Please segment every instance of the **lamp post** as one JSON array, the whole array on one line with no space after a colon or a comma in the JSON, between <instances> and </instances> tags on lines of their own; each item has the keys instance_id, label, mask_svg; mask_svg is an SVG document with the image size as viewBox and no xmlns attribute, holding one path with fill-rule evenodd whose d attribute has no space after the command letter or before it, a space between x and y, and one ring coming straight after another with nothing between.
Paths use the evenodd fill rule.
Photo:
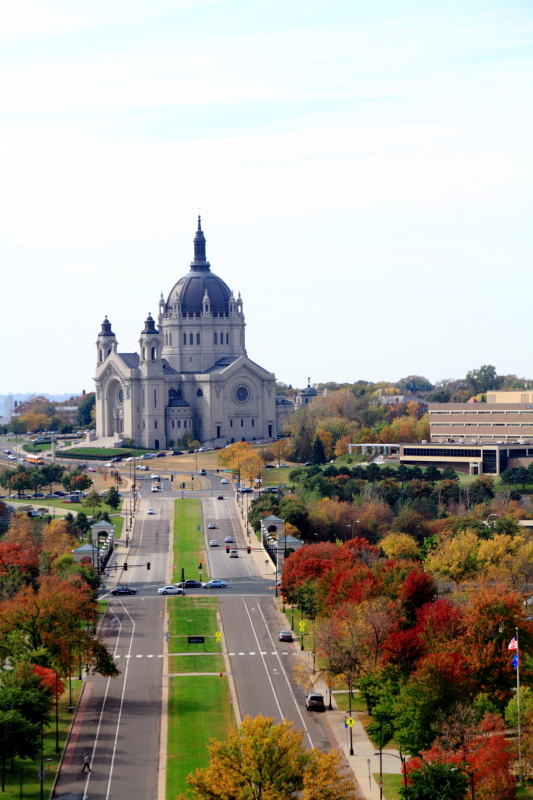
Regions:
<instances>
[{"instance_id":1,"label":"lamp post","mask_svg":"<svg viewBox=\"0 0 533 800\"><path fill-rule=\"evenodd\" d=\"M392 753L387 753L377 752L373 754L376 756L379 755L382 757L383 755L390 756L397 758L401 761L402 765L402 770L403 776L404 786L407 787L406 762L405 756L400 752L400 756Z\"/></svg>"},{"instance_id":2,"label":"lamp post","mask_svg":"<svg viewBox=\"0 0 533 800\"><path fill-rule=\"evenodd\" d=\"M469 770L463 767L457 767L451 770L454 771L461 771L465 773L465 774L469 776L471 792L471 800L475 800L474 774L477 770L473 769L474 770Z\"/></svg>"},{"instance_id":3,"label":"lamp post","mask_svg":"<svg viewBox=\"0 0 533 800\"><path fill-rule=\"evenodd\" d=\"M351 676L348 677L349 701L349 717L352 718L352 714L351 701L352 693ZM349 727L349 731L350 749L349 751L350 755L354 755L353 744L352 726L350 723Z\"/></svg>"},{"instance_id":4,"label":"lamp post","mask_svg":"<svg viewBox=\"0 0 533 800\"><path fill-rule=\"evenodd\" d=\"M56 668L55 675L55 712L56 732L55 751L58 755L60 751L59 744L59 732L58 727L59 729L58 720L58 673Z\"/></svg>"},{"instance_id":5,"label":"lamp post","mask_svg":"<svg viewBox=\"0 0 533 800\"><path fill-rule=\"evenodd\" d=\"M350 528L350 537L351 535L352 524L345 524L344 544L345 542L345 545L347 540L346 533L346 529Z\"/></svg>"},{"instance_id":6,"label":"lamp post","mask_svg":"<svg viewBox=\"0 0 533 800\"><path fill-rule=\"evenodd\" d=\"M41 786L44 779L43 769L44 769L42 765L44 763L51 762L52 758L41 759L39 762L33 762L26 764L20 765L20 795L19 793L20 800L22 800L23 794L23 769L39 764L39 778L41 781ZM43 777L41 780L41 775L43 775Z\"/></svg>"}]
</instances>

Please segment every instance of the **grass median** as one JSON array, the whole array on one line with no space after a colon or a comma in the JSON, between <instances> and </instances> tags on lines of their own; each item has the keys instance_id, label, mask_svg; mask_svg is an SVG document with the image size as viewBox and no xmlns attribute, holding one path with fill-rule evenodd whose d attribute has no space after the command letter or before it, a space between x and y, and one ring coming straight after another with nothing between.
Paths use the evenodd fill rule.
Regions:
<instances>
[{"instance_id":1,"label":"grass median","mask_svg":"<svg viewBox=\"0 0 533 800\"><path fill-rule=\"evenodd\" d=\"M224 672L224 659L216 635L218 628L218 601L216 597L185 596L167 599L170 640L168 652L178 654L169 656L168 670L169 678L167 768L166 797L171 799L188 788L186 777L197 768L207 766L209 759L206 746L211 738L224 739L235 725L228 682ZM176 573L180 578L182 568L186 578L196 578L200 561L205 562L200 501L192 499L175 500L173 548ZM189 643L188 636L204 636L204 643Z\"/></svg>"},{"instance_id":2,"label":"grass median","mask_svg":"<svg viewBox=\"0 0 533 800\"><path fill-rule=\"evenodd\" d=\"M208 580L209 578L206 567L202 526L201 504L199 500L186 498L174 501L173 547L175 569L174 573L176 582L180 580L183 572L185 579L193 579ZM203 570L200 578L199 573L199 565L201 561Z\"/></svg>"}]
</instances>

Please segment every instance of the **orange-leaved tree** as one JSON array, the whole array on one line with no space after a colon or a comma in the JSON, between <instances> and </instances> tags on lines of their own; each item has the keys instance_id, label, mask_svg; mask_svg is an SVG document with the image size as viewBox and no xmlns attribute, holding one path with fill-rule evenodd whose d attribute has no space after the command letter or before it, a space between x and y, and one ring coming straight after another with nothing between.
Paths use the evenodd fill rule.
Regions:
<instances>
[{"instance_id":1,"label":"orange-leaved tree","mask_svg":"<svg viewBox=\"0 0 533 800\"><path fill-rule=\"evenodd\" d=\"M272 719L260 715L254 719L247 717L237 732L231 733L227 741L223 742L212 739L207 748L210 755L210 764L204 769L198 769L186 779L190 786L189 793L179 796L179 800L295 800L348 800L357 796L354 781L342 769L339 752L323 753L316 749L310 750L303 745L304 732L294 730L291 722L285 721L276 725Z\"/></svg>"}]
</instances>

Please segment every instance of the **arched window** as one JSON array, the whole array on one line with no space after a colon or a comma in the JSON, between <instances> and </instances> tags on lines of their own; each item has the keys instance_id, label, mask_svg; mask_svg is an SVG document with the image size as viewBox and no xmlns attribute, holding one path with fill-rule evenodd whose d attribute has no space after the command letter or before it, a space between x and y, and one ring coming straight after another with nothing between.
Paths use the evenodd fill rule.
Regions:
<instances>
[{"instance_id":1,"label":"arched window","mask_svg":"<svg viewBox=\"0 0 533 800\"><path fill-rule=\"evenodd\" d=\"M217 345L218 343L218 335L215 331L214 336L214 344Z\"/></svg>"},{"instance_id":2,"label":"arched window","mask_svg":"<svg viewBox=\"0 0 533 800\"><path fill-rule=\"evenodd\" d=\"M183 335L184 342L183 340L184 345L187 345L187 335L185 332Z\"/></svg>"},{"instance_id":3,"label":"arched window","mask_svg":"<svg viewBox=\"0 0 533 800\"><path fill-rule=\"evenodd\" d=\"M200 345L200 333L197 333L196 336L196 344L199 345Z\"/></svg>"},{"instance_id":4,"label":"arched window","mask_svg":"<svg viewBox=\"0 0 533 800\"><path fill-rule=\"evenodd\" d=\"M197 396L200 397L204 396L203 395L203 392L201 388L198 388L197 392Z\"/></svg>"},{"instance_id":5,"label":"arched window","mask_svg":"<svg viewBox=\"0 0 533 800\"><path fill-rule=\"evenodd\" d=\"M103 351L101 348L100 353L100 362L103 362Z\"/></svg>"},{"instance_id":6,"label":"arched window","mask_svg":"<svg viewBox=\"0 0 533 800\"><path fill-rule=\"evenodd\" d=\"M174 430L175 426L175 422L174 420L170 421L172 422L172 427Z\"/></svg>"},{"instance_id":7,"label":"arched window","mask_svg":"<svg viewBox=\"0 0 533 800\"><path fill-rule=\"evenodd\" d=\"M206 303L205 307L205 311L208 312L209 307L208 306Z\"/></svg>"},{"instance_id":8,"label":"arched window","mask_svg":"<svg viewBox=\"0 0 533 800\"><path fill-rule=\"evenodd\" d=\"M143 431L145 428L145 420L143 420Z\"/></svg>"},{"instance_id":9,"label":"arched window","mask_svg":"<svg viewBox=\"0 0 533 800\"><path fill-rule=\"evenodd\" d=\"M154 389L154 395L153 393L154 401L153 399L154 408L156 408L157 404L157 391L158 390Z\"/></svg>"},{"instance_id":10,"label":"arched window","mask_svg":"<svg viewBox=\"0 0 533 800\"><path fill-rule=\"evenodd\" d=\"M194 341L193 333L190 333L189 336L189 344L192 345L193 345Z\"/></svg>"},{"instance_id":11,"label":"arched window","mask_svg":"<svg viewBox=\"0 0 533 800\"><path fill-rule=\"evenodd\" d=\"M224 334L222 333L220 333L220 344L224 345Z\"/></svg>"},{"instance_id":12,"label":"arched window","mask_svg":"<svg viewBox=\"0 0 533 800\"><path fill-rule=\"evenodd\" d=\"M226 345L229 345L229 333L226 333Z\"/></svg>"},{"instance_id":13,"label":"arched window","mask_svg":"<svg viewBox=\"0 0 533 800\"><path fill-rule=\"evenodd\" d=\"M169 337L169 345L172 346L172 335L170 332Z\"/></svg>"},{"instance_id":14,"label":"arched window","mask_svg":"<svg viewBox=\"0 0 533 800\"><path fill-rule=\"evenodd\" d=\"M156 360L157 356L157 351L155 347L152 347L151 350L151 360Z\"/></svg>"},{"instance_id":15,"label":"arched window","mask_svg":"<svg viewBox=\"0 0 533 800\"><path fill-rule=\"evenodd\" d=\"M202 419L200 419L199 418L198 423L199 428L202 428Z\"/></svg>"},{"instance_id":16,"label":"arched window","mask_svg":"<svg viewBox=\"0 0 533 800\"><path fill-rule=\"evenodd\" d=\"M184 420L184 428L187 428L187 420Z\"/></svg>"},{"instance_id":17,"label":"arched window","mask_svg":"<svg viewBox=\"0 0 533 800\"><path fill-rule=\"evenodd\" d=\"M158 425L158 421L156 420L154 420L154 428L157 429Z\"/></svg>"},{"instance_id":18,"label":"arched window","mask_svg":"<svg viewBox=\"0 0 533 800\"><path fill-rule=\"evenodd\" d=\"M144 346L142 352L143 356L143 360L146 360L146 349Z\"/></svg>"},{"instance_id":19,"label":"arched window","mask_svg":"<svg viewBox=\"0 0 533 800\"><path fill-rule=\"evenodd\" d=\"M177 427L180 428L181 428L181 420L178 420L177 423Z\"/></svg>"},{"instance_id":20,"label":"arched window","mask_svg":"<svg viewBox=\"0 0 533 800\"><path fill-rule=\"evenodd\" d=\"M143 409L145 406L145 391L143 388L142 393L142 399Z\"/></svg>"}]
</instances>

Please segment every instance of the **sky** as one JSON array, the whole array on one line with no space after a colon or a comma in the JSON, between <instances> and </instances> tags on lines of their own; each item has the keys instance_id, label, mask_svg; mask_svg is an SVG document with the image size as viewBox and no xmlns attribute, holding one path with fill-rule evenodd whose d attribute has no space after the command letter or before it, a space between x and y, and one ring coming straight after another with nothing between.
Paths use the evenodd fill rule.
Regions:
<instances>
[{"instance_id":1,"label":"sky","mask_svg":"<svg viewBox=\"0 0 533 800\"><path fill-rule=\"evenodd\" d=\"M105 314L110 318L122 352L136 351L144 319L189 267L197 214L200 207L212 270L243 296L248 355L283 381L300 387L310 381L396 380L414 373L436 382L490 362L500 373L531 377L532 293L533 8L530 2L479 0L292 0L18 0L3 7L0 29L0 251L3 346L0 393L29 391L54 393L92 391L98 331Z\"/></svg>"}]
</instances>

